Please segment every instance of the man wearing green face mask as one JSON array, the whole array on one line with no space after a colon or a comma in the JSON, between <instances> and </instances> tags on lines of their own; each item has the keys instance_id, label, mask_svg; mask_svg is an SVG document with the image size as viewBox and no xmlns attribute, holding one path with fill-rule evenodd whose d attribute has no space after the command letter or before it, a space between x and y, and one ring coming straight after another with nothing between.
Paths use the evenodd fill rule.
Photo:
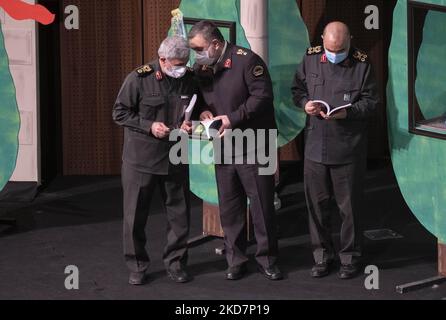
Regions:
<instances>
[{"instance_id":1,"label":"man wearing green face mask","mask_svg":"<svg viewBox=\"0 0 446 320\"><path fill-rule=\"evenodd\" d=\"M119 125L124 127L124 140L122 174L122 181L124 197L124 226L123 231L125 260L130 271L129 283L135 285L144 284L149 263L149 257L145 247L146 242L145 227L150 207L151 199L156 187L159 186L168 220L167 243L163 257L166 269L170 278L176 282L186 282L191 279L185 269L187 258L187 242L189 230L189 210L187 170L185 165L173 165L169 160L169 152L175 141L169 141L169 134L174 129L181 128L190 133L190 123L183 121L184 110L197 90L192 71L186 68L190 53L187 41L179 36L167 37L161 44L158 53L158 59L138 68L128 75L119 93L113 109L113 119Z\"/></svg>"},{"instance_id":2,"label":"man wearing green face mask","mask_svg":"<svg viewBox=\"0 0 446 320\"><path fill-rule=\"evenodd\" d=\"M338 275L342 279L352 278L358 273L361 254L361 239L360 216L362 204L362 188L366 165L367 139L367 121L374 113L378 102L377 87L370 64L365 53L351 47L350 42L351 38L349 29L343 22L332 22L326 26L323 36L323 46L309 48L306 55L297 70L291 90L295 104L307 113L307 121L305 132L304 187L309 214L310 232L315 263L311 271L311 277L322 277L328 275L335 256L330 227L333 197L336 201L342 220L339 257L341 264ZM330 114L316 100L322 100L332 107L352 105Z\"/></svg>"}]
</instances>

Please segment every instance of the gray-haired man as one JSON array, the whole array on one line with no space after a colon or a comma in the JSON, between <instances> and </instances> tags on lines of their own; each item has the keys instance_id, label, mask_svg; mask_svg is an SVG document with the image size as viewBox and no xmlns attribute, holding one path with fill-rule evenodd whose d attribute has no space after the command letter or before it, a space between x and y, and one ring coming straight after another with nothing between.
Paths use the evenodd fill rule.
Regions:
<instances>
[{"instance_id":1,"label":"gray-haired man","mask_svg":"<svg viewBox=\"0 0 446 320\"><path fill-rule=\"evenodd\" d=\"M167 244L164 251L163 259L169 277L176 282L186 282L191 279L185 270L187 258L187 241L189 230L189 215L190 217L187 180L187 167L183 165L172 165L169 160L169 151L174 142L169 142L169 133L174 129L180 127L190 133L190 123L183 122L184 106L188 104L196 89L193 79L193 74L186 66L190 52L186 39L174 36L166 38L161 44L158 53L158 59L140 67L128 75L118 95L113 111L113 119L119 125L124 127L124 140L122 174L122 179L124 198L124 221L123 230L125 259L130 271L129 283L135 285L144 284L146 277L146 271L149 265L149 257L145 248L146 240L145 229L151 201L155 188L159 186L168 221L167 234Z\"/></svg>"}]
</instances>

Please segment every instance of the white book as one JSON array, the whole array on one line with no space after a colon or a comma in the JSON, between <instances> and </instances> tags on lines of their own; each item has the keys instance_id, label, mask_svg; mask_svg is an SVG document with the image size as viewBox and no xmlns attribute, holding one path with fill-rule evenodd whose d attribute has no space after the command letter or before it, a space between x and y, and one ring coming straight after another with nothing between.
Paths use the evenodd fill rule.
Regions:
<instances>
[{"instance_id":1,"label":"white book","mask_svg":"<svg viewBox=\"0 0 446 320\"><path fill-rule=\"evenodd\" d=\"M197 94L194 94L192 97L190 102L188 106L185 110L184 112L185 114L185 121L190 121L191 117L195 104L197 100Z\"/></svg>"},{"instance_id":2,"label":"white book","mask_svg":"<svg viewBox=\"0 0 446 320\"><path fill-rule=\"evenodd\" d=\"M326 102L322 100L313 100L313 102L322 104L325 108L324 112L329 116L335 112L344 108L347 108L352 106L352 104L351 103L333 108Z\"/></svg>"},{"instance_id":3,"label":"white book","mask_svg":"<svg viewBox=\"0 0 446 320\"><path fill-rule=\"evenodd\" d=\"M217 120L213 119L209 119L207 120L199 121L195 121L191 122L193 123L192 135L198 138L202 137L204 133L208 140L213 140L213 139L218 137L218 132L222 125L223 124L221 119Z\"/></svg>"}]
</instances>

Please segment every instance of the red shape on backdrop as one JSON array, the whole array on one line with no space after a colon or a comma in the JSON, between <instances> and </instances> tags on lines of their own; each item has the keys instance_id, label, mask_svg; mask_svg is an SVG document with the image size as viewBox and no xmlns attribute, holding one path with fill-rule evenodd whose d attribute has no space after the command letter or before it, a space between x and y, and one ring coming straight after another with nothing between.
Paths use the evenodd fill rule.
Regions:
<instances>
[{"instance_id":1,"label":"red shape on backdrop","mask_svg":"<svg viewBox=\"0 0 446 320\"><path fill-rule=\"evenodd\" d=\"M16 20L21 20L30 19L35 20L40 23L46 25L51 24L55 19L55 14L52 14L48 9L43 6L39 4L29 4L24 2L20 0L0 0L0 7L4 9L7 14Z\"/></svg>"}]
</instances>

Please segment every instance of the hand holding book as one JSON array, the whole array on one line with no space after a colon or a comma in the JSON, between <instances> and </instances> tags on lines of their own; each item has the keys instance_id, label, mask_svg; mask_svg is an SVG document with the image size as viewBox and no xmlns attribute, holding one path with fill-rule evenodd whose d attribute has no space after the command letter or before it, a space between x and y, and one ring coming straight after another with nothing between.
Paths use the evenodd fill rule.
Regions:
<instances>
[{"instance_id":1,"label":"hand holding book","mask_svg":"<svg viewBox=\"0 0 446 320\"><path fill-rule=\"evenodd\" d=\"M307 103L305 107L305 112L312 116L320 116L325 119L342 119L346 118L347 114L346 109L347 108L351 107L351 104L342 105L337 107L332 107L326 102L322 100L312 100Z\"/></svg>"}]
</instances>

